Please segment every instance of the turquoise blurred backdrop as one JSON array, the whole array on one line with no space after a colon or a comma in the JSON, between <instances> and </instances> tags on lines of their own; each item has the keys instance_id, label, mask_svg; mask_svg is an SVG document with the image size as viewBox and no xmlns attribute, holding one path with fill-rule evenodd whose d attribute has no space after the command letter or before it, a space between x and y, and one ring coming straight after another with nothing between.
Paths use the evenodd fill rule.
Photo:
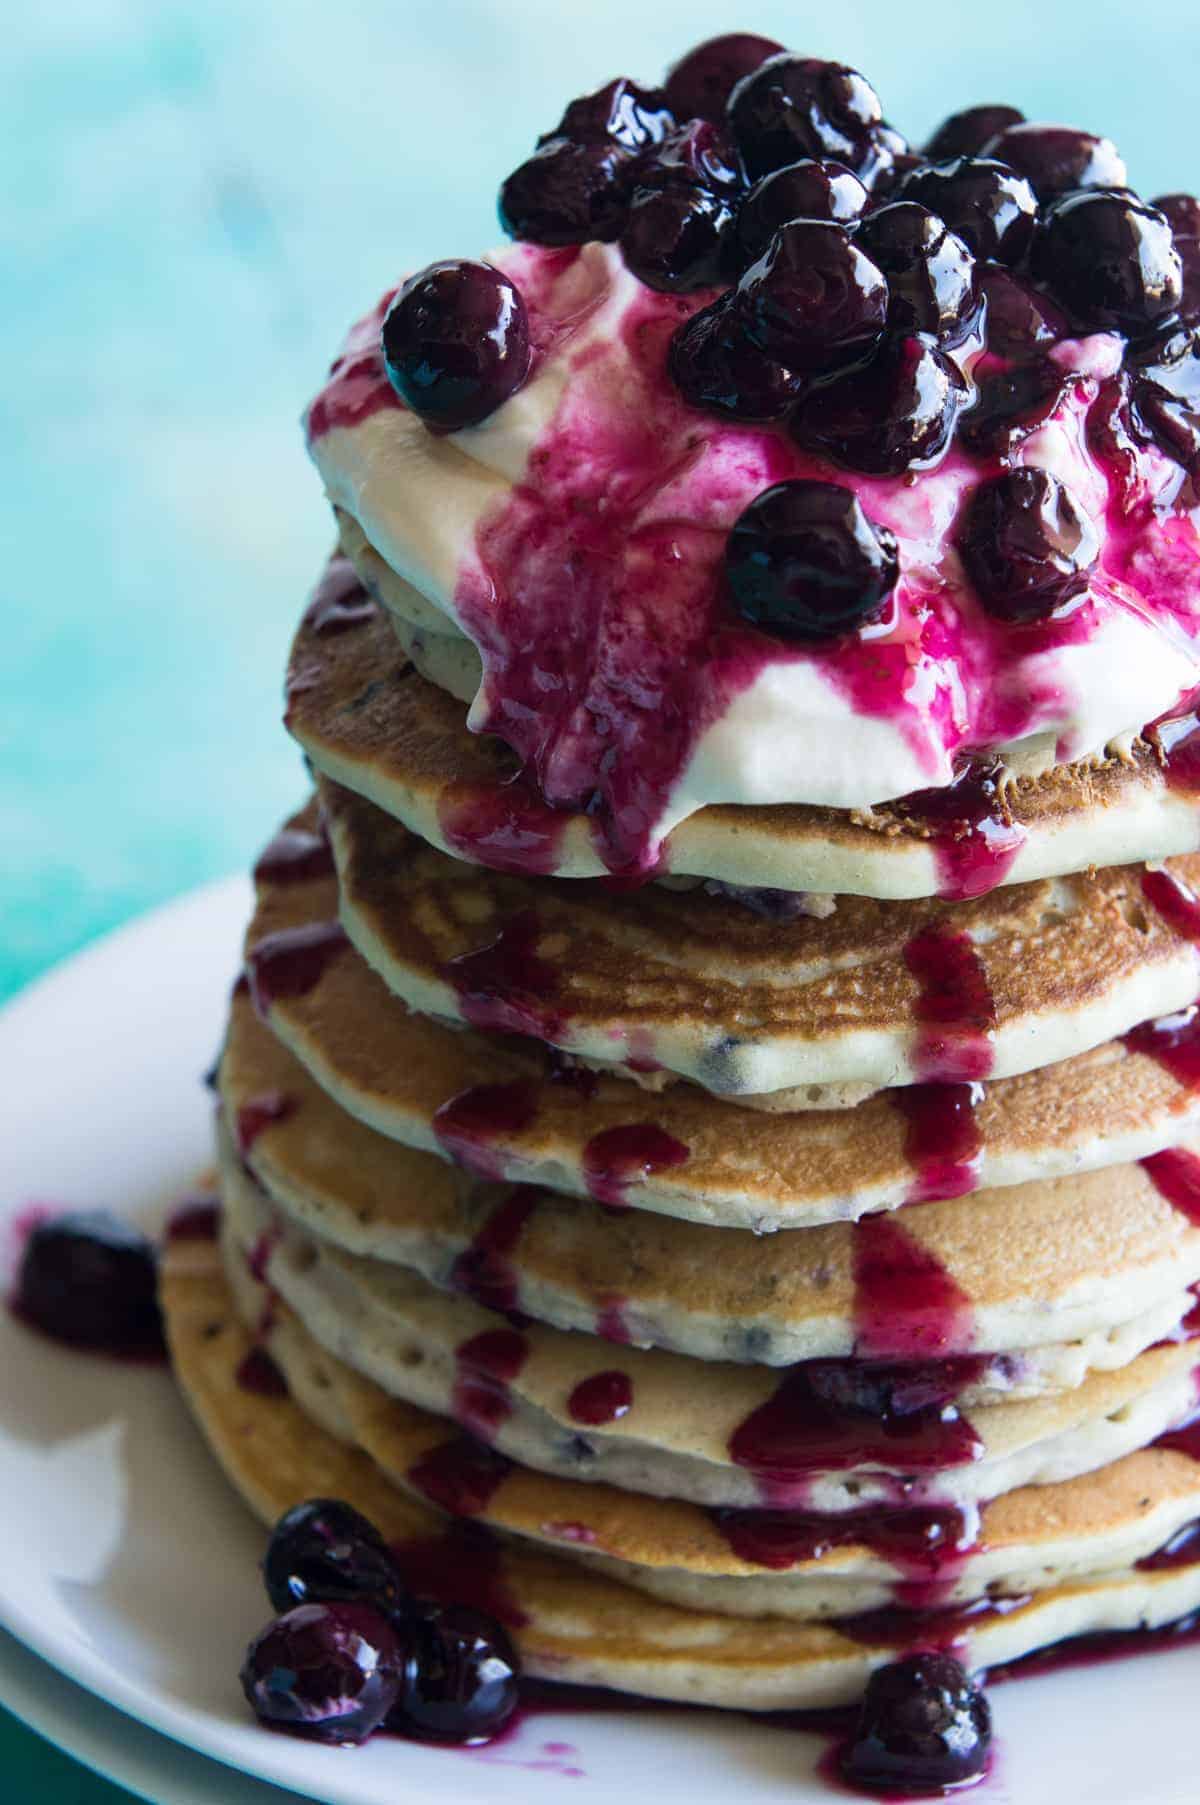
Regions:
<instances>
[{"instance_id":1,"label":"turquoise blurred backdrop","mask_svg":"<svg viewBox=\"0 0 1200 1805\"><path fill-rule=\"evenodd\" d=\"M248 861L280 812L303 792L300 766L279 725L280 677L289 633L331 531L317 482L306 462L296 421L350 318L403 271L440 255L474 253L496 239L495 187L571 96L618 72L651 78L689 43L724 28L753 29L860 66L881 90L887 112L910 136L923 137L948 110L997 99L1114 135L1143 193L1200 185L1195 89L1200 26L1195 0L1159 0L1146 15L1125 0L924 0L734 6L698 0L219 0L173 5L147 0L28 0L7 16L0 51L3 217L0 239L0 517L5 623L0 663L0 997L100 931L153 903ZM6 1799L92 1805L118 1797L10 1728L0 1731L0 1791Z\"/></svg>"}]
</instances>

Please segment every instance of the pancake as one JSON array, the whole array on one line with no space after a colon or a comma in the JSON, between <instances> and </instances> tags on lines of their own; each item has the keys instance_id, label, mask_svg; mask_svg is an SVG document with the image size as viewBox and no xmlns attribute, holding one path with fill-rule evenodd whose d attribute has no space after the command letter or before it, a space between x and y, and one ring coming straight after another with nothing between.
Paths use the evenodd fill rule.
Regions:
<instances>
[{"instance_id":1,"label":"pancake","mask_svg":"<svg viewBox=\"0 0 1200 1805\"><path fill-rule=\"evenodd\" d=\"M619 1213L542 1189L488 1184L380 1135L333 1103L240 998L235 999L218 1076L226 1122L258 1128L242 1137L242 1161L285 1213L311 1233L354 1254L410 1268L441 1288L462 1290L554 1325L714 1360L776 1366L852 1354L860 1331L856 1252L864 1237L845 1222L772 1238L726 1229L715 1252L711 1230L638 1209ZM1174 1329L1193 1301L1189 1288L1200 1279L1200 1230L1162 1194L1146 1170L1134 1165L930 1203L902 1215L904 1231L939 1266L971 1315L971 1346L1006 1356L980 1366L971 1396L1026 1395L1077 1385L1088 1371L1120 1366ZM263 1098L277 1100L274 1115L260 1109Z\"/></svg>"},{"instance_id":2,"label":"pancake","mask_svg":"<svg viewBox=\"0 0 1200 1805\"><path fill-rule=\"evenodd\" d=\"M925 815L895 804L853 814L804 806L708 806L679 823L664 844L664 869L734 885L899 899L974 892L992 882L1021 883L1087 869L1185 853L1197 845L1200 799L1185 783L1186 756L1167 758L1162 745L1141 740L1097 761L1014 775L999 805L963 792L960 813ZM305 615L291 653L286 724L318 770L372 800L428 842L462 859L569 878L605 875L587 816L550 810L519 782L516 758L502 742L467 732L463 703L421 675L400 644L384 610L363 607L332 620L318 609Z\"/></svg>"},{"instance_id":3,"label":"pancake","mask_svg":"<svg viewBox=\"0 0 1200 1805\"><path fill-rule=\"evenodd\" d=\"M326 782L319 791L338 870L342 921L354 944L395 993L417 1012L535 1036L591 1061L661 1067L719 1094L736 1095L832 1083L875 1088L933 1078L1002 1077L1060 1060L1193 1000L1200 985L1200 910L1189 884L1200 881L1200 854L1151 873L1134 866L1005 889L968 903L889 903L840 897L831 915L768 922L729 898L648 886L632 893L487 871L440 854L363 799Z\"/></svg>"},{"instance_id":4,"label":"pancake","mask_svg":"<svg viewBox=\"0 0 1200 1805\"><path fill-rule=\"evenodd\" d=\"M896 1656L895 1636L865 1620L849 1629L769 1615L746 1621L660 1601L596 1571L596 1561L566 1560L514 1539L464 1544L461 1559L443 1516L389 1480L358 1438L364 1428L382 1455L381 1426L363 1404L364 1383L316 1348L292 1319L273 1343L274 1354L287 1368L291 1397L252 1392L237 1379L256 1342L238 1320L213 1244L182 1243L168 1250L160 1288L175 1372L198 1421L234 1486L268 1525L305 1496L336 1495L364 1511L411 1560L415 1581L437 1575L461 1601L480 1603L481 1573L486 1575L486 1606L510 1622L530 1675L609 1686L654 1697L750 1709L835 1705L854 1701L874 1667ZM1104 1579L1053 1586L1003 1609L971 1613L953 1625L956 1651L972 1669L1001 1664L1068 1635L1166 1624L1200 1605L1200 1568L1112 1569ZM1173 1520L1192 1478L1182 1456L1155 1449L1109 1470L1104 1483L1042 1491L1045 1531L1058 1536L1062 1507L1078 1501L1088 1528L1153 1513L1155 1534ZM774 1572L765 1583L785 1594L791 1576ZM1149 1486L1164 1502L1147 1504ZM1013 1509L1011 1499L991 1511Z\"/></svg>"},{"instance_id":5,"label":"pancake","mask_svg":"<svg viewBox=\"0 0 1200 1805\"><path fill-rule=\"evenodd\" d=\"M333 877L296 865L289 880L262 876L246 946L290 949L286 973L277 959L272 984L258 988L269 1026L341 1107L392 1139L457 1160L488 1177L526 1180L709 1223L766 1230L855 1217L908 1201L1077 1171L1154 1155L1200 1125L1193 1018L1025 1075L980 1086L924 1086L878 1096L852 1110L754 1114L684 1083L650 1095L610 1076L583 1084L535 1041L458 1029L410 1013L351 947L337 925L338 893ZM307 811L295 819L301 829L315 818ZM292 844L312 850L312 834Z\"/></svg>"}]
</instances>

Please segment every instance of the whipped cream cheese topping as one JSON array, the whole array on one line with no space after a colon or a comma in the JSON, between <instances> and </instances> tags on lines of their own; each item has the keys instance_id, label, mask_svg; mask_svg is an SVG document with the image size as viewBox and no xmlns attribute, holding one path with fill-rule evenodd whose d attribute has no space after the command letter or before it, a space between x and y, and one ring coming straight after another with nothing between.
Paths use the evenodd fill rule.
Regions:
<instances>
[{"instance_id":1,"label":"whipped cream cheese topping","mask_svg":"<svg viewBox=\"0 0 1200 1805\"><path fill-rule=\"evenodd\" d=\"M1087 591L1045 620L1013 625L984 612L951 541L964 495L1001 464L953 445L935 468L884 479L844 471L800 449L781 428L738 424L690 409L667 377L667 346L676 327L713 296L654 293L628 271L618 247L591 243L575 250L509 245L490 259L516 282L528 311L535 360L533 378L482 425L439 437L402 406L387 379L378 340L389 296L355 328L307 418L310 448L333 503L354 517L380 556L479 649L483 675L468 724L507 739L551 806L588 809L604 863L614 871L646 871L670 827L708 803L808 803L852 810L949 783L963 754L1035 750L1063 762L1087 756L1171 710L1200 682L1200 538L1181 469L1150 446L1122 473L1096 455L1087 430L1105 381L1119 368L1123 342L1108 333L1058 344L1052 358L1072 376L1052 416L1009 454L1010 464L1047 468L1063 480L1096 526L1103 545ZM871 519L892 529L899 544L901 578L878 623L824 644L785 643L737 619L723 590L724 541L737 516L767 486L793 477L832 480L854 489Z\"/></svg>"}]
</instances>

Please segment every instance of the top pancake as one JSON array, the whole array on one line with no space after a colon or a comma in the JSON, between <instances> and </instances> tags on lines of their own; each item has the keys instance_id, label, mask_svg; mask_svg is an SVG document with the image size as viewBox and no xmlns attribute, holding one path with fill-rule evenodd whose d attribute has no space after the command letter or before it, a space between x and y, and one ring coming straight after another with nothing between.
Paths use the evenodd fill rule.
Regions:
<instances>
[{"instance_id":1,"label":"top pancake","mask_svg":"<svg viewBox=\"0 0 1200 1805\"><path fill-rule=\"evenodd\" d=\"M1138 742L1123 756L1015 777L1005 796L1020 848L970 879L963 874L974 858L957 837L895 805L860 814L798 806L704 808L681 823L665 842L665 869L734 885L899 899L935 895L989 878L1009 883L1188 851L1200 837L1200 796L1168 784L1158 747ZM515 757L501 741L468 733L462 703L418 674L383 612L363 608L348 630L334 631L318 609L305 615L294 644L289 675L287 725L318 769L377 803L427 841L465 860L574 878L605 875L587 816L550 810L519 782Z\"/></svg>"}]
</instances>

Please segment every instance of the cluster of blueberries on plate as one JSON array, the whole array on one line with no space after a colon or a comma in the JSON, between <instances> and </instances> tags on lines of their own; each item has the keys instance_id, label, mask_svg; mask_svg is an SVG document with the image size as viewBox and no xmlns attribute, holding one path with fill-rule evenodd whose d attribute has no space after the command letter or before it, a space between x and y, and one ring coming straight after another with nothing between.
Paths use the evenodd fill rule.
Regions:
<instances>
[{"instance_id":1,"label":"cluster of blueberries on plate","mask_svg":"<svg viewBox=\"0 0 1200 1805\"><path fill-rule=\"evenodd\" d=\"M769 39L736 33L698 46L654 89L621 78L568 105L559 124L501 187L500 218L513 237L553 247L617 240L629 267L649 288L676 293L722 290L676 331L669 354L670 377L690 405L736 421L779 424L806 450L851 472L894 477L933 466L953 441L979 462L981 480L965 501L955 540L983 607L1010 625L1043 619L1083 591L1100 546L1094 528L1065 484L1049 471L1009 468L1010 453L1054 412L1077 377L1051 357L1056 342L1101 331L1121 334L1127 353L1088 417L1094 447L1132 503L1138 448L1154 445L1193 478L1200 473L1200 201L1180 193L1147 204L1129 188L1124 162L1110 140L1079 129L1029 123L1011 106L979 105L949 117L920 152L883 118L877 93L860 73L841 64L791 54ZM752 502L731 536L726 571L733 606L744 619L789 641L821 641L877 618L899 575L895 540L839 483L792 480ZM448 260L405 283L383 323L383 351L394 387L435 432L482 421L524 382L532 365L527 318L514 283L489 265Z\"/></svg>"}]
</instances>

